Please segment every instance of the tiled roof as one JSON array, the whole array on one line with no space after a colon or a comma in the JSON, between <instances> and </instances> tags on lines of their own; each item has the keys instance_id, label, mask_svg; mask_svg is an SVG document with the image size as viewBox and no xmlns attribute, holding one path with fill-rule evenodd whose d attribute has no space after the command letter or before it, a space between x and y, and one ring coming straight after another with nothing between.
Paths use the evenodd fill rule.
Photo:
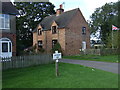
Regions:
<instances>
[{"instance_id":1,"label":"tiled roof","mask_svg":"<svg viewBox=\"0 0 120 90\"><path fill-rule=\"evenodd\" d=\"M50 30L51 28L51 26L54 20L57 24L58 26L58 28L62 28L66 27L69 22L75 14L79 9L78 7L77 9L69 10L71 11L64 12L58 16L54 15L45 17L40 23L41 27L42 25L43 30ZM36 29L32 32L34 32L38 29L36 27Z\"/></svg>"},{"instance_id":2,"label":"tiled roof","mask_svg":"<svg viewBox=\"0 0 120 90\"><path fill-rule=\"evenodd\" d=\"M2 2L2 13L5 14L10 14L15 15L19 14L17 10L13 5L11 2ZM0 3L1 3L1 2L0 1Z\"/></svg>"}]
</instances>

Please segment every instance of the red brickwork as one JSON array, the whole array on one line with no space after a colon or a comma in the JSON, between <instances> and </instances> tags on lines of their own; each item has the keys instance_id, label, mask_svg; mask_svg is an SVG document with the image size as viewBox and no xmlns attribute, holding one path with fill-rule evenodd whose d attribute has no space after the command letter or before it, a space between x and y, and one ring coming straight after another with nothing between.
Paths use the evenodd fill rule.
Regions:
<instances>
[{"instance_id":1,"label":"red brickwork","mask_svg":"<svg viewBox=\"0 0 120 90\"><path fill-rule=\"evenodd\" d=\"M2 38L9 38L11 40L12 44L12 52L13 56L16 56L16 34L6 33L2 33Z\"/></svg>"},{"instance_id":2,"label":"red brickwork","mask_svg":"<svg viewBox=\"0 0 120 90\"><path fill-rule=\"evenodd\" d=\"M80 11L79 9L77 12L69 22L67 26L64 28L57 29L57 34L52 34L52 31L51 30L43 31L41 36L37 36L37 34L35 31L33 34L33 44L34 46L36 42L37 43L38 40L42 40L43 42L43 47L46 51L48 54L52 48L52 40L57 39L60 44L62 48L62 51L63 55L73 55L80 54L80 50L78 50L82 48L82 41L86 41L87 45L87 48L90 48L90 33L87 23L84 18L81 12ZM86 27L86 33L84 36L82 33L82 27ZM52 22L54 23L50 26L55 26L53 25L57 26L56 22ZM41 26L37 27L40 28L40 27Z\"/></svg>"}]
</instances>

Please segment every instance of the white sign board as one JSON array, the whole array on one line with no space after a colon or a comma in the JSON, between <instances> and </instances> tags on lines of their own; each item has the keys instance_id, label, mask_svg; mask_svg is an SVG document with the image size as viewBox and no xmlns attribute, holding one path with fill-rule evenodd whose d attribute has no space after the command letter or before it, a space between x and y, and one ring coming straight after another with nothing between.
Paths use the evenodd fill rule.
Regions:
<instances>
[{"instance_id":1,"label":"white sign board","mask_svg":"<svg viewBox=\"0 0 120 90\"><path fill-rule=\"evenodd\" d=\"M59 52L57 51L53 54L53 58L54 60L61 59L61 53L57 53Z\"/></svg>"}]
</instances>

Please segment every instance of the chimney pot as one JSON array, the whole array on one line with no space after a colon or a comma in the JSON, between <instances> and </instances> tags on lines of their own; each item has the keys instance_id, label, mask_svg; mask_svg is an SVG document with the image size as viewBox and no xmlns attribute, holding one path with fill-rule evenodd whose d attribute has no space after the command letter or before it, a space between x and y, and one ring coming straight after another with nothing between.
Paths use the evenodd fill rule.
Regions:
<instances>
[{"instance_id":1,"label":"chimney pot","mask_svg":"<svg viewBox=\"0 0 120 90\"><path fill-rule=\"evenodd\" d=\"M63 11L64 13L64 9L62 8L62 4L61 4L59 9L56 10L56 15L59 16Z\"/></svg>"}]
</instances>

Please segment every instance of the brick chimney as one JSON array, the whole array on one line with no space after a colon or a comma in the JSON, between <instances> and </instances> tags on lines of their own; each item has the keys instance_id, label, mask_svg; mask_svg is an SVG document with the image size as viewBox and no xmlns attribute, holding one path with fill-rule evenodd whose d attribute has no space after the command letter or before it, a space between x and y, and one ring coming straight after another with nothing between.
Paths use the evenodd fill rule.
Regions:
<instances>
[{"instance_id":1,"label":"brick chimney","mask_svg":"<svg viewBox=\"0 0 120 90\"><path fill-rule=\"evenodd\" d=\"M63 11L64 13L64 9L62 8L62 4L61 4L59 9L56 10L56 16L59 16Z\"/></svg>"}]
</instances>

